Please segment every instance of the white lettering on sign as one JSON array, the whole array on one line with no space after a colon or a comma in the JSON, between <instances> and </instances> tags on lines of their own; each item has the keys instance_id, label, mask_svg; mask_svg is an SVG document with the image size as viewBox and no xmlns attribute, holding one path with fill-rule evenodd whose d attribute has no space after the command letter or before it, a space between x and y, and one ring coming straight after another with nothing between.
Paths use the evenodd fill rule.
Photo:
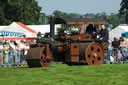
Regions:
<instances>
[{"instance_id":1,"label":"white lettering on sign","mask_svg":"<svg viewBox=\"0 0 128 85\"><path fill-rule=\"evenodd\" d=\"M0 31L0 35L6 36L10 36L19 37L25 37L25 34L24 33L16 32L3 31Z\"/></svg>"}]
</instances>

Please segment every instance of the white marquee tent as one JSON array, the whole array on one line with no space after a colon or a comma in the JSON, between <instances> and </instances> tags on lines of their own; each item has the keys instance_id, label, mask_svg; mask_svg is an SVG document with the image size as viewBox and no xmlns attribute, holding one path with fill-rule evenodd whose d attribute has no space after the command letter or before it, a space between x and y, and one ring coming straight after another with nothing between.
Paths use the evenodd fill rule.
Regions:
<instances>
[{"instance_id":1,"label":"white marquee tent","mask_svg":"<svg viewBox=\"0 0 128 85\"><path fill-rule=\"evenodd\" d=\"M28 25L26 26L36 31L37 33L40 32L43 34L47 33L45 32L50 32L50 25ZM59 25L55 25L55 35L57 33L57 29L61 28L61 25L57 24Z\"/></svg>"},{"instance_id":2,"label":"white marquee tent","mask_svg":"<svg viewBox=\"0 0 128 85\"><path fill-rule=\"evenodd\" d=\"M1 30L5 28L9 26L0 26L0 30Z\"/></svg>"},{"instance_id":3,"label":"white marquee tent","mask_svg":"<svg viewBox=\"0 0 128 85\"><path fill-rule=\"evenodd\" d=\"M30 40L34 39L34 41L37 37L37 33L40 32L43 34L47 33L45 32L50 32L50 25L24 25L23 23L19 22L14 22L12 23L8 26L0 26L0 35L4 35L2 36L0 36L0 40L4 40L2 39L7 40L13 40L11 39L16 40ZM56 30L62 26L60 25L55 25L55 33L58 31Z\"/></svg>"},{"instance_id":4,"label":"white marquee tent","mask_svg":"<svg viewBox=\"0 0 128 85\"><path fill-rule=\"evenodd\" d=\"M20 22L14 22L12 23L8 26L4 28L3 27L0 31L1 38L0 38L2 41L4 37L4 40L21 40L34 39L37 37L37 32L26 26L22 23Z\"/></svg>"},{"instance_id":5,"label":"white marquee tent","mask_svg":"<svg viewBox=\"0 0 128 85\"><path fill-rule=\"evenodd\" d=\"M117 27L110 31L109 34L109 39L112 40L113 40L114 36L115 37L119 39L120 38L122 33L127 32L128 32L128 26L117 26Z\"/></svg>"}]
</instances>

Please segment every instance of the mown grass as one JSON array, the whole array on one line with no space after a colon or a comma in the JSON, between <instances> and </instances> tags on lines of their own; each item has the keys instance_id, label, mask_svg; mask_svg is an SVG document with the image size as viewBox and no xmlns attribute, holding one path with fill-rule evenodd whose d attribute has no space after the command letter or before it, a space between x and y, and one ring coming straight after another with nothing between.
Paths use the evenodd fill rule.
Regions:
<instances>
[{"instance_id":1,"label":"mown grass","mask_svg":"<svg viewBox=\"0 0 128 85\"><path fill-rule=\"evenodd\" d=\"M80 66L69 66L65 64L57 64L53 63L50 67L44 68L28 68L27 66L19 67L11 67L7 68L1 67L0 70L0 85L128 85L128 64L110 64L95 66L86 66L88 65Z\"/></svg>"}]
</instances>

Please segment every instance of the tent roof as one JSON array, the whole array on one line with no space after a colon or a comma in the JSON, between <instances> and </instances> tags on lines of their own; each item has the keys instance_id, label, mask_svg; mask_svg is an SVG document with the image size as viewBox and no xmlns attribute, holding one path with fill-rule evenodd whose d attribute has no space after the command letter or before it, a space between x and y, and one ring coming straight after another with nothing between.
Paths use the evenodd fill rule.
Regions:
<instances>
[{"instance_id":1,"label":"tent roof","mask_svg":"<svg viewBox=\"0 0 128 85\"><path fill-rule=\"evenodd\" d=\"M27 31L33 33L38 33L36 31L24 25L23 23L19 22L14 22L12 23L8 26L3 28L3 29L0 30L3 31L16 31L20 32L21 30L25 32Z\"/></svg>"},{"instance_id":2,"label":"tent roof","mask_svg":"<svg viewBox=\"0 0 128 85\"><path fill-rule=\"evenodd\" d=\"M120 38L122 33L127 32L128 32L128 26L117 26L117 27L110 31L109 34L109 39L112 40L113 40L114 36L115 37L119 39Z\"/></svg>"},{"instance_id":3,"label":"tent roof","mask_svg":"<svg viewBox=\"0 0 128 85\"><path fill-rule=\"evenodd\" d=\"M37 33L37 32L26 26L22 23L21 22L17 22L15 23L27 30L33 33Z\"/></svg>"},{"instance_id":4,"label":"tent roof","mask_svg":"<svg viewBox=\"0 0 128 85\"><path fill-rule=\"evenodd\" d=\"M0 31L6 27L8 26L0 26Z\"/></svg>"},{"instance_id":5,"label":"tent roof","mask_svg":"<svg viewBox=\"0 0 128 85\"><path fill-rule=\"evenodd\" d=\"M128 32L128 26L119 26L120 28L126 32Z\"/></svg>"},{"instance_id":6,"label":"tent roof","mask_svg":"<svg viewBox=\"0 0 128 85\"><path fill-rule=\"evenodd\" d=\"M25 37L28 37L26 38L31 37L37 37L37 32L34 30L24 25L23 23L19 22L14 22L12 23L8 26L4 28L1 30L0 30L2 34L7 35L9 35L6 37L16 37L23 36L24 33Z\"/></svg>"}]
</instances>

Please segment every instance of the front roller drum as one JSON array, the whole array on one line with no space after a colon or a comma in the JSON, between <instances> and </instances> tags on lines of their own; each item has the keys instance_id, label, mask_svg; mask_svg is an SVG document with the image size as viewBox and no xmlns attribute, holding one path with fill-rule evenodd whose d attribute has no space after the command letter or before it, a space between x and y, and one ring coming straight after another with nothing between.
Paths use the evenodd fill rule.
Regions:
<instances>
[{"instance_id":1,"label":"front roller drum","mask_svg":"<svg viewBox=\"0 0 128 85\"><path fill-rule=\"evenodd\" d=\"M98 43L93 43L89 44L85 50L85 54L86 60L88 65L99 65L103 63L104 57L104 50L100 44Z\"/></svg>"},{"instance_id":2,"label":"front roller drum","mask_svg":"<svg viewBox=\"0 0 128 85\"><path fill-rule=\"evenodd\" d=\"M51 61L42 61L38 59L28 59L27 62L28 66L31 67L49 67L51 65Z\"/></svg>"},{"instance_id":3,"label":"front roller drum","mask_svg":"<svg viewBox=\"0 0 128 85\"><path fill-rule=\"evenodd\" d=\"M51 65L52 58L51 58L52 57L52 54L50 49L49 46L44 46L40 48L32 48L32 49L30 49L30 51L28 53L30 53L28 54L29 56L28 57L30 57L30 59L26 59L29 67L49 67ZM29 54L30 54L30 55Z\"/></svg>"}]
</instances>

